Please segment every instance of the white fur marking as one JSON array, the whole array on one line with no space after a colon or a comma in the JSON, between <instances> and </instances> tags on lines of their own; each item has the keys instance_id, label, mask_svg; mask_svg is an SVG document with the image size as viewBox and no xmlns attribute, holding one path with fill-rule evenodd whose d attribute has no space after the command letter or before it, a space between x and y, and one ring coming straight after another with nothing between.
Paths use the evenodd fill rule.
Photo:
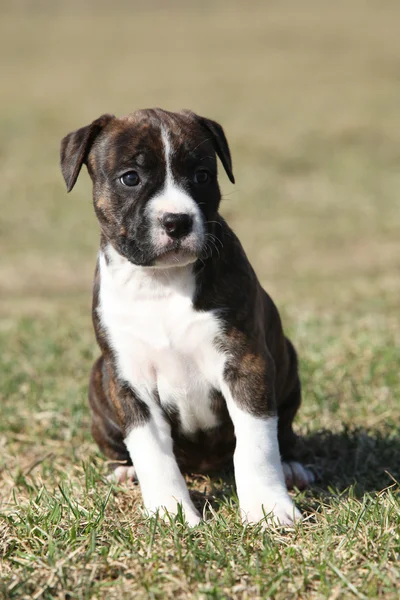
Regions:
<instances>
[{"instance_id":1,"label":"white fur marking","mask_svg":"<svg viewBox=\"0 0 400 600\"><path fill-rule=\"evenodd\" d=\"M218 420L210 405L209 395L212 387L218 387L225 357L214 348L214 341L220 331L218 319L213 313L194 310L192 300L195 288L194 277L190 266L165 270L139 267L133 265L109 246L107 252L110 261L108 266L104 256L100 254L100 271L101 277L99 315L117 359L117 366L120 376L132 386L146 403L152 400L154 390L158 391L161 405L178 408L183 432L193 433L200 429L210 429L218 425Z\"/></svg>"},{"instance_id":2,"label":"white fur marking","mask_svg":"<svg viewBox=\"0 0 400 600\"><path fill-rule=\"evenodd\" d=\"M134 427L125 439L125 443L136 469L141 489L145 507L150 514L160 511L162 515L167 511L173 515L177 513L178 503L182 505L186 520L191 526L199 523L200 517L192 502L184 479L180 471L173 453L172 439L169 426L165 420L159 407L153 402L150 421L143 426Z\"/></svg>"},{"instance_id":3,"label":"white fur marking","mask_svg":"<svg viewBox=\"0 0 400 600\"><path fill-rule=\"evenodd\" d=\"M171 167L172 149L168 133L163 127L161 133L164 150L166 169L166 174L165 183L163 189L147 203L146 212L152 225L150 233L152 243L157 251L162 251L170 241L166 233L160 223L160 220L165 213L185 213L191 216L193 220L193 227L191 233L182 240L181 245L181 249L193 254L190 256L183 256L179 263L186 258L186 263L195 261L202 250L205 238L205 232L202 214L197 204L191 196L183 189L178 184L174 179ZM159 263L164 267L164 260ZM172 267L177 264L172 262Z\"/></svg>"},{"instance_id":4,"label":"white fur marking","mask_svg":"<svg viewBox=\"0 0 400 600\"><path fill-rule=\"evenodd\" d=\"M167 130L162 126L161 133L164 149L166 168L166 187L173 185L173 179L171 167L171 146L169 136Z\"/></svg>"},{"instance_id":5,"label":"white fur marking","mask_svg":"<svg viewBox=\"0 0 400 600\"><path fill-rule=\"evenodd\" d=\"M193 520L193 508L184 482L173 455L170 431L161 409L155 401L154 392L158 392L161 405L178 409L182 430L188 434L218 426L218 419L210 405L210 392L213 387L218 388L226 357L215 349L214 341L220 332L218 318L213 313L193 310L195 283L191 265L162 270L135 266L109 246L107 250L108 264L104 255L100 252L100 292L98 313L115 356L118 372L121 378L128 382L150 409L151 423L132 429L125 441L141 485L146 508L151 511L163 506L175 512L177 501L182 502L188 520Z\"/></svg>"},{"instance_id":6,"label":"white fur marking","mask_svg":"<svg viewBox=\"0 0 400 600\"><path fill-rule=\"evenodd\" d=\"M280 456L277 434L277 417L262 418L253 416L239 407L232 397L226 383L222 390L226 399L229 412L234 424L237 442L234 457L234 463L236 484L242 516L245 522L258 522L270 513L275 521L283 525L289 525L301 518L301 514L295 507L287 491L284 478Z\"/></svg>"}]
</instances>

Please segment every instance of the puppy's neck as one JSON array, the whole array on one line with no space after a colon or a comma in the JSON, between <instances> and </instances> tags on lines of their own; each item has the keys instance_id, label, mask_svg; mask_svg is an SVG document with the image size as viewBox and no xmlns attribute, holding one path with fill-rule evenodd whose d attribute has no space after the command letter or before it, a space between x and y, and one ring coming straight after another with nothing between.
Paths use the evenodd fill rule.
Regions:
<instances>
[{"instance_id":1,"label":"puppy's neck","mask_svg":"<svg viewBox=\"0 0 400 600\"><path fill-rule=\"evenodd\" d=\"M193 297L195 285L195 280L192 263L184 266L170 266L165 268L157 267L145 267L136 265L132 263L118 252L109 242L100 252L100 264L102 283L130 290L137 295L165 296L171 294L176 294Z\"/></svg>"}]
</instances>

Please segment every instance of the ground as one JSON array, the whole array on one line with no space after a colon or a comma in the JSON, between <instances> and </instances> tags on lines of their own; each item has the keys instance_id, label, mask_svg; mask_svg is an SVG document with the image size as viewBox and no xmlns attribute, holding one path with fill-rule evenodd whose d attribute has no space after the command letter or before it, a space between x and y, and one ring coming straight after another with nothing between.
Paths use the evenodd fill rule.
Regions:
<instances>
[{"instance_id":1,"label":"ground","mask_svg":"<svg viewBox=\"0 0 400 600\"><path fill-rule=\"evenodd\" d=\"M400 68L399 3L362 1L206 2L200 5L180 2L163 3L64 3L43 1L35 3L6 1L1 4L0 193L0 365L0 596L9 599L145 599L376 598L397 598L400 575L400 385L399 381L400 217ZM208 520L192 531L178 520L166 526L143 517L137 487L113 487L106 481L107 465L91 439L87 397L88 372L97 352L90 319L91 283L98 237L87 174L82 175L75 190L67 196L57 163L60 137L107 111L119 114L156 104L168 109L189 108L223 123L232 148L236 187L221 174L223 193L222 212L239 235L260 278L282 312L285 327L299 351L304 400L295 428L303 435L303 459L314 468L319 480L309 491L293 493L307 519L293 531L241 526L231 474L189 478L193 496Z\"/></svg>"}]
</instances>

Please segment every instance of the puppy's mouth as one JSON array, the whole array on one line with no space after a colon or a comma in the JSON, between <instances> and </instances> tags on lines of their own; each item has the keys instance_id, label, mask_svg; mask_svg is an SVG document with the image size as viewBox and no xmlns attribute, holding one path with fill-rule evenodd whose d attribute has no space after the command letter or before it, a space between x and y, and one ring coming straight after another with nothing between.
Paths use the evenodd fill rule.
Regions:
<instances>
[{"instance_id":1,"label":"puppy's mouth","mask_svg":"<svg viewBox=\"0 0 400 600\"><path fill-rule=\"evenodd\" d=\"M195 262L198 258L199 254L194 247L185 245L181 240L178 240L173 242L159 252L157 254L153 262L154 266L163 267L183 266Z\"/></svg>"}]
</instances>

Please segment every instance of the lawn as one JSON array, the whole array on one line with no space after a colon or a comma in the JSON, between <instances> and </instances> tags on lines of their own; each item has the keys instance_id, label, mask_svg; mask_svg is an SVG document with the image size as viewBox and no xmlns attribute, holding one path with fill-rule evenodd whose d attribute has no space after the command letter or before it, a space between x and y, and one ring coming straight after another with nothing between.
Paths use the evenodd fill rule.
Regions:
<instances>
[{"instance_id":1,"label":"lawn","mask_svg":"<svg viewBox=\"0 0 400 600\"><path fill-rule=\"evenodd\" d=\"M185 3L137 2L44 2L1 2L0 6L0 150L1 166L0 209L0 597L7 599L241 599L398 598L400 582L400 167L400 4L394 0L384 1L223 2ZM236 186L230 185L221 169L222 211L241 239L260 278L280 309L285 327L298 349L304 396L296 427L302 438L303 459L319 477L312 489L293 493L306 518L294 531L241 526L232 475L194 476L188 480L196 503L208 519L192 530L178 519L168 525L144 517L138 487L111 486L105 479L107 465L91 438L87 394L88 373L97 353L90 317L91 285L98 240L88 175L83 174L73 192L67 196L58 165L59 140L67 133L107 111L122 115L136 108L158 105L171 110L186 107L222 122L231 145Z\"/></svg>"}]
</instances>

